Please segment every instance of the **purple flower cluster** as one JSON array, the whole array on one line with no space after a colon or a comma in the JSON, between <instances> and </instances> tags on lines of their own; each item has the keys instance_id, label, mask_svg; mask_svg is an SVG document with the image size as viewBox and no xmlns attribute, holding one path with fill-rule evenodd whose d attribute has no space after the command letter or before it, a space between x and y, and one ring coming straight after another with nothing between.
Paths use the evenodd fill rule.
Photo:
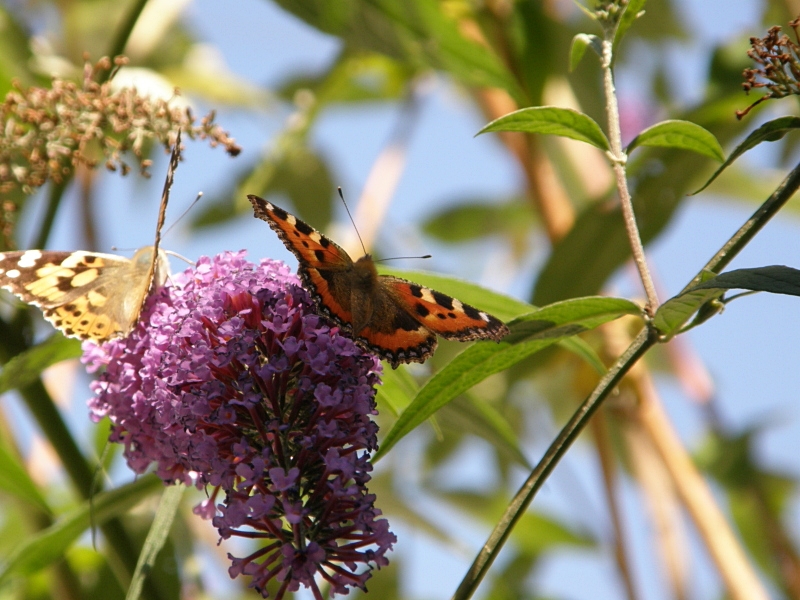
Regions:
<instances>
[{"instance_id":1,"label":"purple flower cluster","mask_svg":"<svg viewBox=\"0 0 800 600\"><path fill-rule=\"evenodd\" d=\"M201 258L195 267L175 277L150 300L137 329L127 338L97 346L86 343L84 359L90 369L106 368L92 387L96 395L89 403L93 419L111 418L111 440L123 444L129 466L139 474L155 462L157 474L167 483L177 482L212 488L209 499L194 511L211 520L224 540L232 536L257 540L262 545L249 556L231 558L230 576L250 575L251 586L269 598L268 583L276 598L305 585L321 600L320 581L325 580L332 593L346 594L352 585L364 589L372 568L388 564L384 555L396 540L366 488L371 468L367 454L375 449L377 427L368 416L375 413L375 386L379 381L379 362L310 311L314 305L285 264L265 259L258 266L244 260L243 253L225 253L212 259Z\"/></svg>"}]
</instances>

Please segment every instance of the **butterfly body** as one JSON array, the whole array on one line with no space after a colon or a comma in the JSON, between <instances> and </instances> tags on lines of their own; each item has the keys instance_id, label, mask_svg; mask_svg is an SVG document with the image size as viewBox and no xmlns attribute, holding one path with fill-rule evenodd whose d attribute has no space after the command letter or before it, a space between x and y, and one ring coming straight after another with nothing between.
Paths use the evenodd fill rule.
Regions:
<instances>
[{"instance_id":1,"label":"butterfly body","mask_svg":"<svg viewBox=\"0 0 800 600\"><path fill-rule=\"evenodd\" d=\"M268 222L299 262L298 274L321 312L353 336L357 343L388 361L395 368L403 362L424 362L433 352L437 344L437 336L462 341L485 339L498 340L508 333L507 327L495 317L441 293L403 279L378 273L369 253L355 261L339 246L296 217L256 196L249 195L256 216Z\"/></svg>"}]
</instances>

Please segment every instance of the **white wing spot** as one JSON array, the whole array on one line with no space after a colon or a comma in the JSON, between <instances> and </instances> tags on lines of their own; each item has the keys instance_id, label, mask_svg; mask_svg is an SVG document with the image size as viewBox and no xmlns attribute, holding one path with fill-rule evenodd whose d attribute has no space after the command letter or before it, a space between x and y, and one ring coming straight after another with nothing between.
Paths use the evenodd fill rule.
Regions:
<instances>
[{"instance_id":1,"label":"white wing spot","mask_svg":"<svg viewBox=\"0 0 800 600\"><path fill-rule=\"evenodd\" d=\"M89 253L82 251L76 251L71 254L66 258L62 262L60 266L71 268L78 266L82 266L86 264L85 258Z\"/></svg>"},{"instance_id":2,"label":"white wing spot","mask_svg":"<svg viewBox=\"0 0 800 600\"><path fill-rule=\"evenodd\" d=\"M432 304L437 304L434 298L431 290L423 287L420 291L421 295L421 299Z\"/></svg>"},{"instance_id":3,"label":"white wing spot","mask_svg":"<svg viewBox=\"0 0 800 600\"><path fill-rule=\"evenodd\" d=\"M321 239L321 235L316 231L312 231L308 236L313 242L319 244Z\"/></svg>"},{"instance_id":4,"label":"white wing spot","mask_svg":"<svg viewBox=\"0 0 800 600\"><path fill-rule=\"evenodd\" d=\"M452 302L453 306L453 310L456 312L462 313L464 312L463 308L463 304L458 300L454 298L453 298Z\"/></svg>"},{"instance_id":5,"label":"white wing spot","mask_svg":"<svg viewBox=\"0 0 800 600\"><path fill-rule=\"evenodd\" d=\"M20 257L18 262L18 266L24 268L29 268L35 266L36 262L42 257L42 252L39 250L30 250L23 253Z\"/></svg>"},{"instance_id":6,"label":"white wing spot","mask_svg":"<svg viewBox=\"0 0 800 600\"><path fill-rule=\"evenodd\" d=\"M287 215L286 222L293 226L296 226L296 222L297 222L296 218L292 215L287 213Z\"/></svg>"},{"instance_id":7,"label":"white wing spot","mask_svg":"<svg viewBox=\"0 0 800 600\"><path fill-rule=\"evenodd\" d=\"M18 278L21 274L21 272L17 269L12 269L6 272L5 271L5 276L11 279L13 279Z\"/></svg>"},{"instance_id":8,"label":"white wing spot","mask_svg":"<svg viewBox=\"0 0 800 600\"><path fill-rule=\"evenodd\" d=\"M490 319L486 312L479 312L479 314L482 320L486 322L489 322Z\"/></svg>"}]
</instances>

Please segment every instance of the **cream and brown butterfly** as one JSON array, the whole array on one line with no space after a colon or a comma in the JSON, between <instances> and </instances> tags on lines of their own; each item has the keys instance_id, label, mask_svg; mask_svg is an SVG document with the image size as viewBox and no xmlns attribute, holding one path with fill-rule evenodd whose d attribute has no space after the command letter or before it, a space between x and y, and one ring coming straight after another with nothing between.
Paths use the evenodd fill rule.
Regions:
<instances>
[{"instance_id":1,"label":"cream and brown butterfly","mask_svg":"<svg viewBox=\"0 0 800 600\"><path fill-rule=\"evenodd\" d=\"M154 245L138 249L131 259L122 256L84 251L25 250L0 253L0 287L8 290L27 303L41 308L44 317L66 336L101 343L114 338L127 336L137 324L140 314L149 295L164 283L169 274L169 263L165 252L158 247L175 170L180 159L180 132L172 151L159 210Z\"/></svg>"}]
</instances>

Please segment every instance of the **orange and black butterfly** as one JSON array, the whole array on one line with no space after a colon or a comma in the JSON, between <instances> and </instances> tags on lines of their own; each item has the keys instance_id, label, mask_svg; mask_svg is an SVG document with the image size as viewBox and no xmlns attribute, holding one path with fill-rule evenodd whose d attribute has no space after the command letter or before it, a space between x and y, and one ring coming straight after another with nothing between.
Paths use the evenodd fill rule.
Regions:
<instances>
[{"instance_id":1,"label":"orange and black butterfly","mask_svg":"<svg viewBox=\"0 0 800 600\"><path fill-rule=\"evenodd\" d=\"M249 195L256 216L268 223L299 261L298 274L320 311L352 336L359 345L386 360L395 368L401 363L424 362L436 348L438 334L446 339L464 341L487 339L498 341L508 333L506 325L495 317L449 296L400 278L378 274L373 260L368 253L354 262L342 248L301 220L261 198Z\"/></svg>"}]
</instances>

